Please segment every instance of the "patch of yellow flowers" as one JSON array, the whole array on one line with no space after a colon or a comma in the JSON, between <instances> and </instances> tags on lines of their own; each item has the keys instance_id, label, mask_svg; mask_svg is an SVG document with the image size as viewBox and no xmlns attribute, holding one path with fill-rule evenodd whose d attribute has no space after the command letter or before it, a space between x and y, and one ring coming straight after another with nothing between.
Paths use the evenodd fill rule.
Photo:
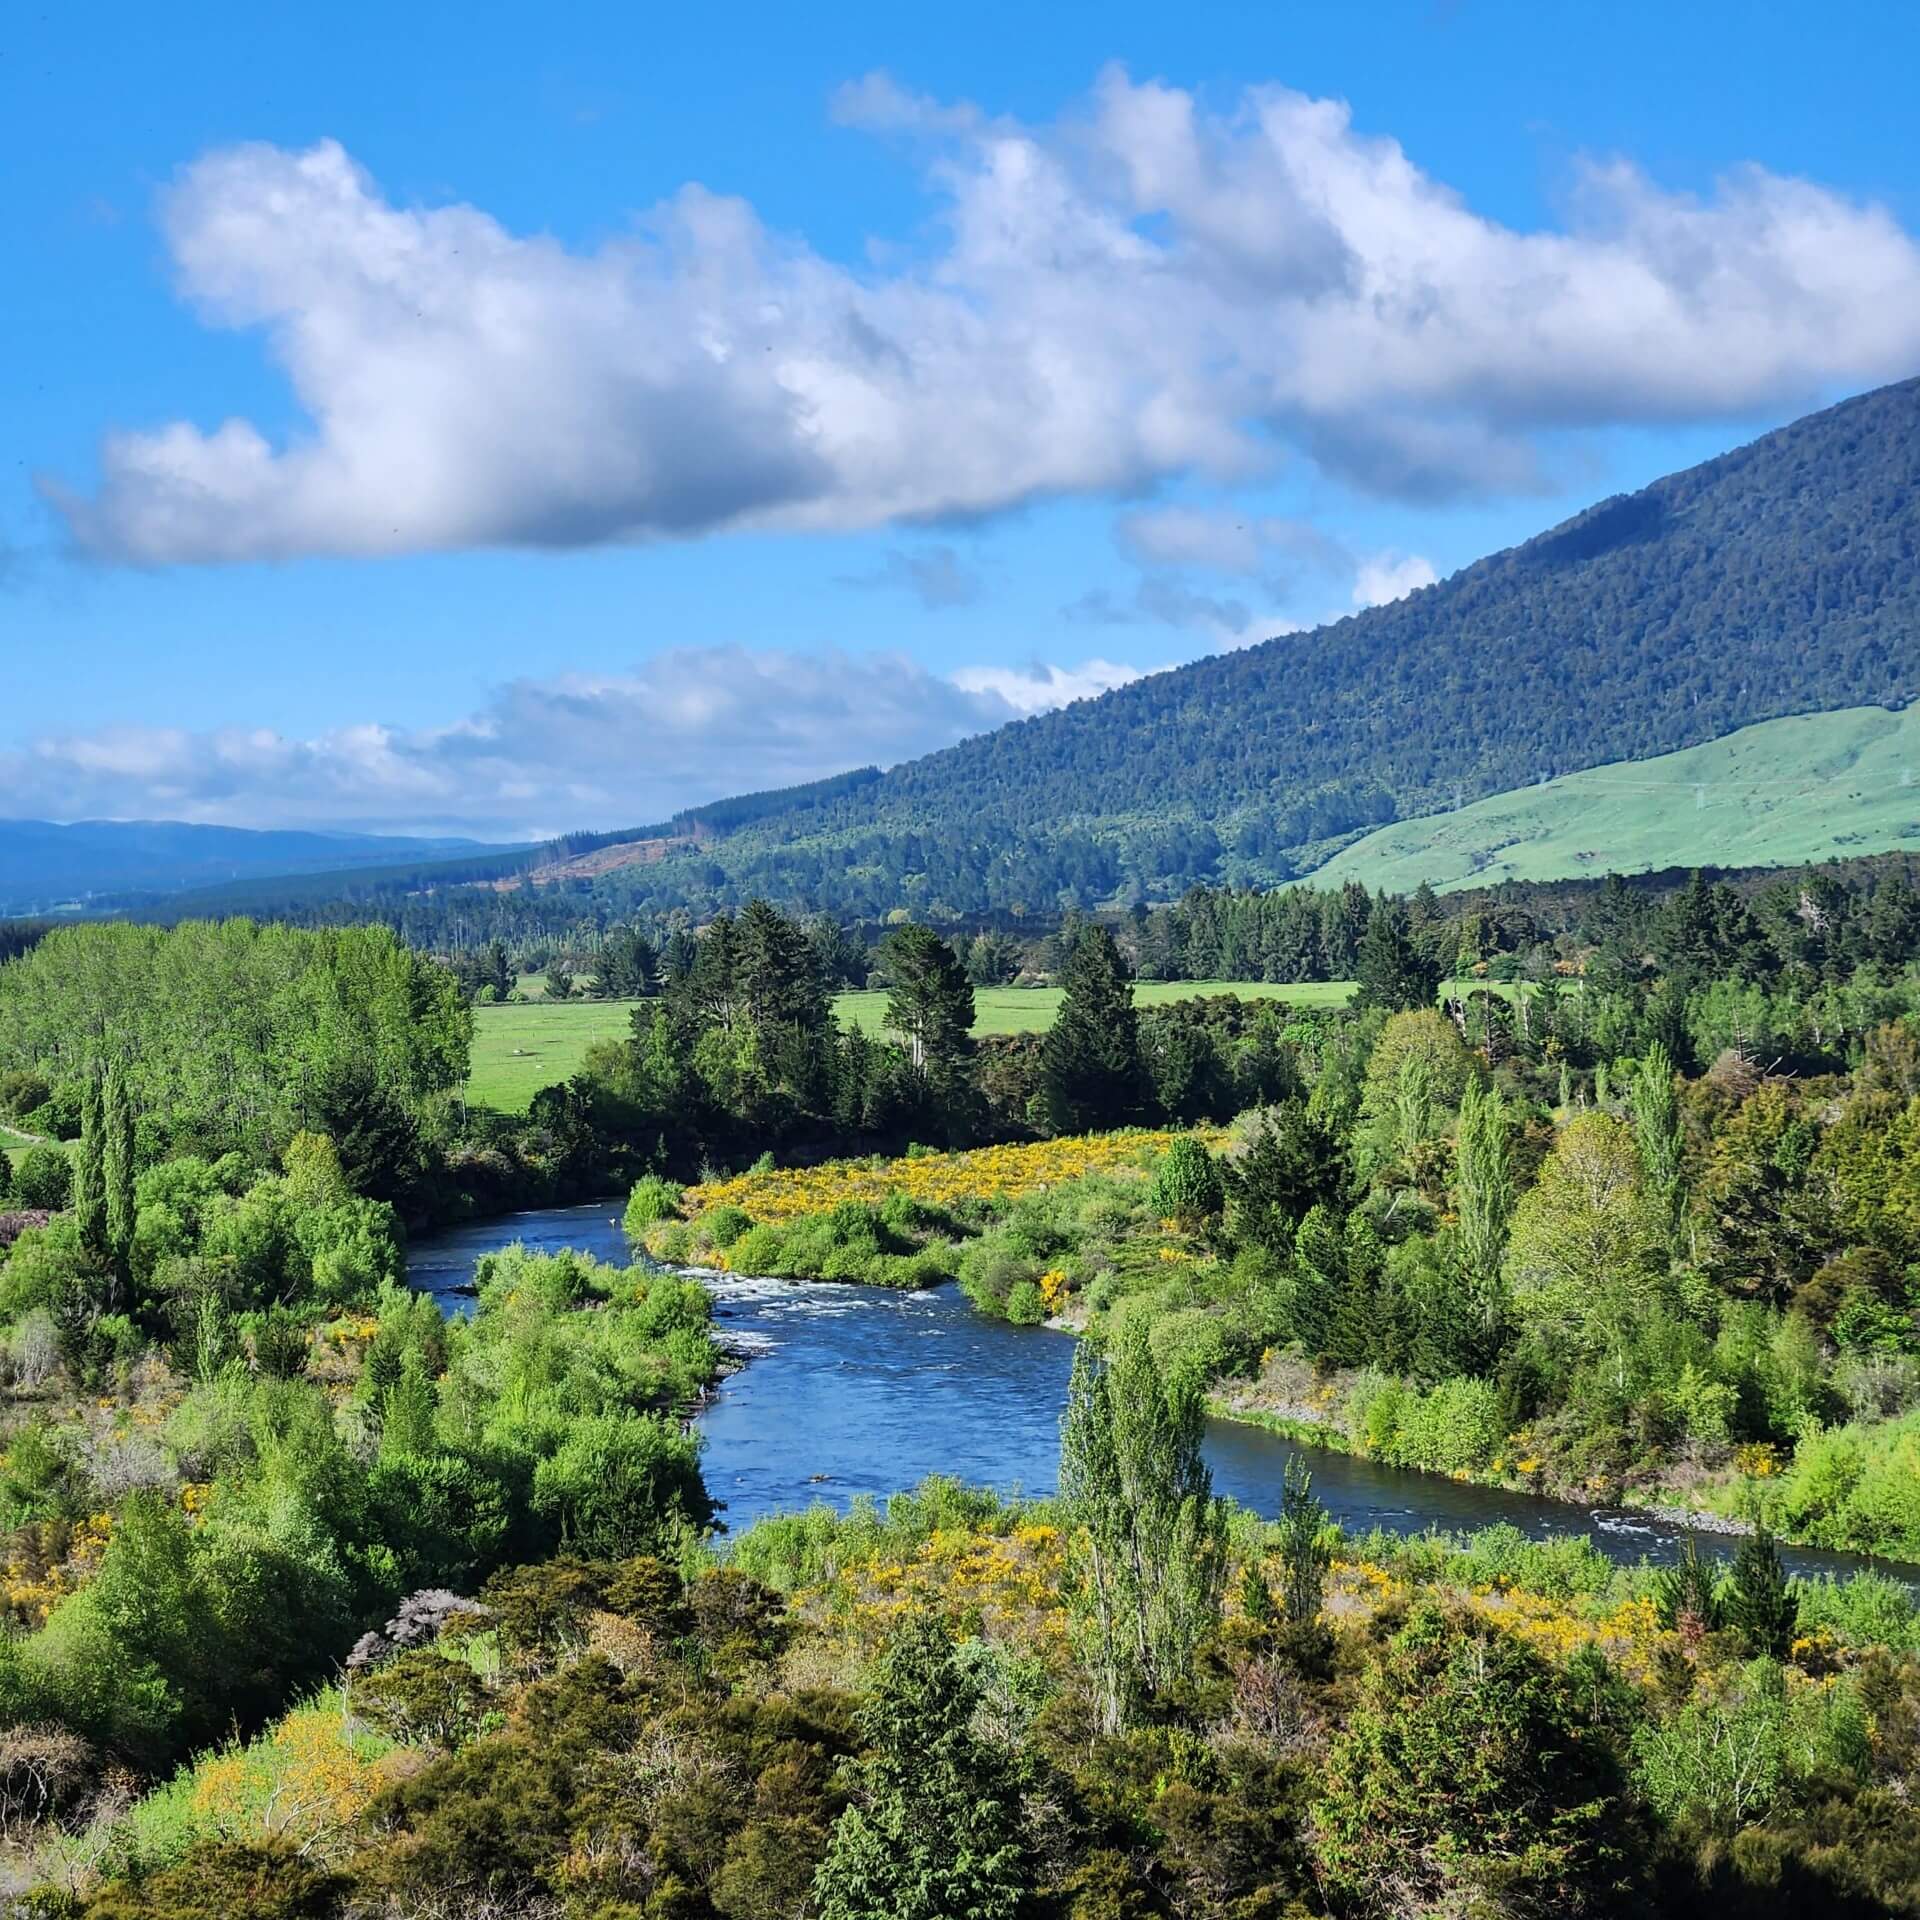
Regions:
<instances>
[{"instance_id":1,"label":"patch of yellow flowers","mask_svg":"<svg viewBox=\"0 0 1920 1920\"><path fill-rule=\"evenodd\" d=\"M1138 1129L902 1158L878 1163L856 1160L746 1174L689 1188L684 1201L690 1218L722 1206L740 1206L756 1222L778 1224L854 1201L878 1205L896 1192L922 1204L950 1209L970 1200L1007 1199L1096 1173L1137 1173L1143 1176L1178 1135L1170 1131ZM1222 1129L1202 1129L1195 1136L1216 1149L1228 1138Z\"/></svg>"},{"instance_id":2,"label":"patch of yellow flowers","mask_svg":"<svg viewBox=\"0 0 1920 1920\"><path fill-rule=\"evenodd\" d=\"M957 1630L994 1639L1053 1642L1065 1635L1066 1624L1060 1590L1065 1566L1066 1541L1057 1527L1032 1523L1002 1534L955 1529L937 1530L911 1559L854 1564L800 1597L803 1604L825 1611L854 1640L869 1645L884 1641L902 1615L933 1610L946 1618Z\"/></svg>"},{"instance_id":3,"label":"patch of yellow flowers","mask_svg":"<svg viewBox=\"0 0 1920 1920\"><path fill-rule=\"evenodd\" d=\"M337 1691L289 1713L270 1732L244 1745L235 1743L201 1762L191 1778L188 1818L203 1834L228 1841L255 1842L273 1835L299 1843L302 1852L332 1853L352 1823L369 1806L387 1778L379 1760L392 1743L355 1729L343 1713Z\"/></svg>"}]
</instances>

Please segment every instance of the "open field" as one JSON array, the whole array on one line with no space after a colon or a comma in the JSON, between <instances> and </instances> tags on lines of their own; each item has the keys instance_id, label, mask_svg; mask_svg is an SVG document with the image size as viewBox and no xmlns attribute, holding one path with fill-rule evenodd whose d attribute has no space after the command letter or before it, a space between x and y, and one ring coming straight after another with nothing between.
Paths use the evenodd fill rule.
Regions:
<instances>
[{"instance_id":1,"label":"open field","mask_svg":"<svg viewBox=\"0 0 1920 1920\"><path fill-rule=\"evenodd\" d=\"M535 1092L571 1077L595 1042L627 1036L633 1001L534 1002L521 1005L484 1006L475 1009L475 1028L467 1096L472 1105L513 1113L525 1111Z\"/></svg>"},{"instance_id":2,"label":"open field","mask_svg":"<svg viewBox=\"0 0 1920 1920\"><path fill-rule=\"evenodd\" d=\"M570 1077L595 1041L626 1036L633 1002L572 1001L476 1008L472 1069L467 1091L470 1103L506 1112L524 1112L534 1092ZM1138 982L1135 999L1143 1006L1227 991L1249 998L1281 999L1297 1006L1342 1006L1353 992L1352 983ZM996 988L976 990L976 1036L1041 1031L1051 1025L1062 996L1060 988ZM882 1030L887 996L882 991L841 993L834 1001L835 1017L877 1034Z\"/></svg>"},{"instance_id":3,"label":"open field","mask_svg":"<svg viewBox=\"0 0 1920 1920\"><path fill-rule=\"evenodd\" d=\"M1354 990L1350 982L1285 984L1255 982L1138 982L1135 986L1135 1002L1143 1007L1210 994L1233 993L1249 999L1282 999L1301 1006L1343 1006ZM976 1037L1042 1031L1051 1026L1063 996L1062 988L976 988ZM835 998L835 1015L841 1022L857 1024L872 1034L883 1032L887 994L883 991L843 993Z\"/></svg>"},{"instance_id":4,"label":"open field","mask_svg":"<svg viewBox=\"0 0 1920 1920\"><path fill-rule=\"evenodd\" d=\"M1452 813L1411 819L1375 830L1304 879L1307 885L1332 888L1355 878L1370 888L1409 893L1423 880L1439 891L1516 880L1544 880L1701 865L1746 866L1793 864L1920 846L1920 711L1861 707L1764 722L1703 745L1645 760L1604 766L1479 800Z\"/></svg>"}]
</instances>

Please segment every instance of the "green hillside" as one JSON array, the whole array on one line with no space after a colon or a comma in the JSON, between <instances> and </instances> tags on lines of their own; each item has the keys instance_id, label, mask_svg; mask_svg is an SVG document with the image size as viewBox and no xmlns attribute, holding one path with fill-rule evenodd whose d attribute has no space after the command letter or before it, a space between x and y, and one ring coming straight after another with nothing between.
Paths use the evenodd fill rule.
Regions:
<instances>
[{"instance_id":1,"label":"green hillside","mask_svg":"<svg viewBox=\"0 0 1920 1920\"><path fill-rule=\"evenodd\" d=\"M1920 709L1852 708L1760 723L1709 743L1645 760L1619 762L1478 800L1456 811L1396 823L1367 835L1310 876L1317 887L1357 880L1372 889L1409 892L1423 881L1440 890L1518 880L1548 880L1699 865L1738 867L1801 863L1920 846Z\"/></svg>"}]
</instances>

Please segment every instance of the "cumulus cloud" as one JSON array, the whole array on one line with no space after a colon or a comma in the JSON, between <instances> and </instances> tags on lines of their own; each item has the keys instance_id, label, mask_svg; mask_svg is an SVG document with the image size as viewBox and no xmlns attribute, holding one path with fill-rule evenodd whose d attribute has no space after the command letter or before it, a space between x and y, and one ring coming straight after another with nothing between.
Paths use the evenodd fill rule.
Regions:
<instances>
[{"instance_id":1,"label":"cumulus cloud","mask_svg":"<svg viewBox=\"0 0 1920 1920\"><path fill-rule=\"evenodd\" d=\"M973 604L980 599L985 585L980 576L950 545L911 550L890 549L877 569L863 574L841 576L841 584L862 589L898 589L911 594L926 610L935 611Z\"/></svg>"},{"instance_id":2,"label":"cumulus cloud","mask_svg":"<svg viewBox=\"0 0 1920 1920\"><path fill-rule=\"evenodd\" d=\"M507 838L646 823L715 797L803 782L865 763L891 764L1018 718L1136 679L1137 670L1097 658L1074 666L966 669L946 678L901 655L807 654L729 647L664 652L627 673L520 680L499 688L479 711L443 728L407 729L369 722L298 739L267 729L122 728L48 737L0 753L0 817L170 818L222 824L459 830Z\"/></svg>"},{"instance_id":3,"label":"cumulus cloud","mask_svg":"<svg viewBox=\"0 0 1920 1920\"><path fill-rule=\"evenodd\" d=\"M1254 621L1252 610L1240 599L1214 595L1193 588L1175 576L1150 574L1137 581L1130 595L1121 595L1108 588L1090 589L1061 610L1069 621L1104 626L1126 626L1148 624L1201 631L1227 643L1245 639Z\"/></svg>"},{"instance_id":4,"label":"cumulus cloud","mask_svg":"<svg viewBox=\"0 0 1920 1920\"><path fill-rule=\"evenodd\" d=\"M1363 558L1358 565L1352 596L1354 605L1362 609L1391 603L1418 589L1436 584L1437 575L1430 561L1419 554L1405 555L1389 551Z\"/></svg>"},{"instance_id":5,"label":"cumulus cloud","mask_svg":"<svg viewBox=\"0 0 1920 1920\"><path fill-rule=\"evenodd\" d=\"M1356 485L1414 499L1532 484L1543 432L1601 424L1740 416L1909 372L1920 357L1920 248L1885 208L1752 166L1727 173L1707 196L1670 192L1621 160L1588 164L1559 228L1519 231L1477 212L1390 139L1359 132L1346 105L1267 85L1214 112L1187 92L1111 69L1059 123L1033 126L909 94L883 75L857 82L834 103L839 119L902 140L936 204L939 245L851 268L762 225L749 205L689 186L592 250L513 232L478 207L397 205L339 145L227 147L190 165L163 198L160 215L182 292L211 324L260 330L306 417L282 443L245 419L121 429L107 437L93 491L47 484L79 541L105 557L150 564L508 545L551 547L686 537L729 528L846 529L986 516L1053 493L1134 493L1188 473L1227 483L1263 471L1288 447Z\"/></svg>"}]
</instances>

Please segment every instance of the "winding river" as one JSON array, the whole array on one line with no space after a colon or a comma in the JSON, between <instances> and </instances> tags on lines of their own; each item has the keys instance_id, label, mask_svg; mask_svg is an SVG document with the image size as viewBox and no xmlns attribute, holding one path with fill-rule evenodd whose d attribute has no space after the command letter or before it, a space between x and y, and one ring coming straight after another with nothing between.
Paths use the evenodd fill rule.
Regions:
<instances>
[{"instance_id":1,"label":"winding river","mask_svg":"<svg viewBox=\"0 0 1920 1920\"><path fill-rule=\"evenodd\" d=\"M1019 1329L975 1313L956 1286L906 1294L879 1288L703 1275L714 1295L720 1343L749 1363L726 1379L701 1417L706 1481L735 1532L768 1513L824 1500L842 1508L859 1494L884 1497L937 1472L1009 1492L1045 1495L1055 1488L1059 1421L1072 1354L1071 1339L1043 1330ZM1435 1527L1458 1532L1506 1521L1534 1539L1585 1533L1615 1561L1672 1561L1690 1536L1723 1557L1738 1543L1618 1511L1586 1508L1388 1466L1329 1451L1307 1450L1317 1496L1345 1529L1412 1533ZM418 1240L410 1253L410 1280L453 1314L471 1310L466 1287L480 1255L519 1242L538 1252L573 1247L623 1266L631 1256L614 1200L521 1213ZM1273 1514L1293 1443L1258 1428L1212 1420L1206 1446L1217 1489L1262 1514ZM1798 1573L1846 1573L1874 1563L1903 1576L1912 1571L1842 1554L1783 1549L1782 1558Z\"/></svg>"}]
</instances>

